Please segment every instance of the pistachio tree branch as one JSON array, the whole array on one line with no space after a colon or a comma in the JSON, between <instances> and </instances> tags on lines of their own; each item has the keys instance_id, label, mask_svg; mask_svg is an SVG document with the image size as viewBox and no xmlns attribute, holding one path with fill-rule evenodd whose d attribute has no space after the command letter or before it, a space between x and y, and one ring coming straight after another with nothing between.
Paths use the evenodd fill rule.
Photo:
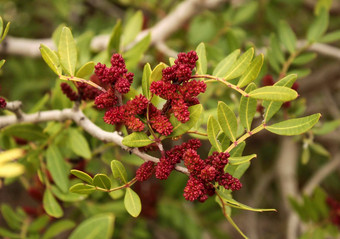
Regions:
<instances>
[{"instance_id":1,"label":"pistachio tree branch","mask_svg":"<svg viewBox=\"0 0 340 239\"><path fill-rule=\"evenodd\" d=\"M20 113L20 117L17 117L17 115L0 116L0 129L10 125L21 123L36 123L52 121L58 121L73 120L76 124L82 128L88 133L94 137L102 141L108 142L112 142L120 146L125 150L131 152L145 161L151 161L157 163L159 162L159 158L153 157L138 150L138 148L130 148L122 144L123 137L117 132L111 132L105 131L96 125L84 115L84 113L79 109L66 108L62 110L56 110L44 111L30 114ZM21 102L17 101L13 102L8 102L6 108L11 111L20 110ZM185 168L180 166L176 166L175 169L181 173L188 174L188 170Z\"/></svg>"},{"instance_id":2,"label":"pistachio tree branch","mask_svg":"<svg viewBox=\"0 0 340 239\"><path fill-rule=\"evenodd\" d=\"M130 48L150 33L151 35L151 45L158 45L157 47L172 54L173 56L174 52L164 46L164 41L183 26L187 22L196 15L206 10L216 8L229 1L227 0L186 0L178 5L174 10L152 27L142 32L137 36L136 41L126 47ZM52 49L56 49L52 39L48 38L42 39L29 39L12 37L8 36L5 40L4 44L0 45L0 54L6 53L12 55L16 55L34 57L40 57L39 45L42 43ZM98 52L107 48L110 36L108 35L101 35L93 38L91 45L91 50Z\"/></svg>"}]
</instances>

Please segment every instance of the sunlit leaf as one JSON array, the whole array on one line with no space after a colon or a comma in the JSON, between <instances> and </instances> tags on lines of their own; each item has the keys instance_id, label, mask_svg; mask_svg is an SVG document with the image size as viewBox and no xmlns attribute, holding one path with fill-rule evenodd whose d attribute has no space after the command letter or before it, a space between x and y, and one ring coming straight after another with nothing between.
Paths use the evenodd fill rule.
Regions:
<instances>
[{"instance_id":1,"label":"sunlit leaf","mask_svg":"<svg viewBox=\"0 0 340 239\"><path fill-rule=\"evenodd\" d=\"M217 138L218 136L219 130L220 132L220 127L218 123L214 117L212 116L210 116L207 123L207 130L208 138L212 146L214 146L217 150L218 152L222 152L222 149L220 143Z\"/></svg>"},{"instance_id":2,"label":"sunlit leaf","mask_svg":"<svg viewBox=\"0 0 340 239\"><path fill-rule=\"evenodd\" d=\"M249 97L251 97L255 99L267 100L272 101L280 101L284 102L286 101L290 101L294 99L298 96L297 92L289 88L280 86L266 86L254 90L249 93Z\"/></svg>"},{"instance_id":3,"label":"sunlit leaf","mask_svg":"<svg viewBox=\"0 0 340 239\"><path fill-rule=\"evenodd\" d=\"M256 57L255 58L248 67L245 72L240 79L237 85L237 86L241 88L245 86L254 81L257 77L262 67L264 58L263 54L261 54Z\"/></svg>"},{"instance_id":4,"label":"sunlit leaf","mask_svg":"<svg viewBox=\"0 0 340 239\"><path fill-rule=\"evenodd\" d=\"M93 181L92 177L88 174L79 170L74 169L70 171L71 173L72 174L78 178L90 184L94 183L93 182Z\"/></svg>"},{"instance_id":5,"label":"sunlit leaf","mask_svg":"<svg viewBox=\"0 0 340 239\"><path fill-rule=\"evenodd\" d=\"M93 179L93 185L97 187L103 188L109 190L111 187L111 182L108 176L104 174L96 174Z\"/></svg>"},{"instance_id":6,"label":"sunlit leaf","mask_svg":"<svg viewBox=\"0 0 340 239\"><path fill-rule=\"evenodd\" d=\"M237 126L237 121L235 113L223 102L219 100L217 110L218 117L218 121L223 131L229 138L232 142L235 142L236 140Z\"/></svg>"},{"instance_id":7,"label":"sunlit leaf","mask_svg":"<svg viewBox=\"0 0 340 239\"><path fill-rule=\"evenodd\" d=\"M53 195L50 190L46 189L44 193L43 200L43 205L44 209L48 215L52 217L59 218L63 216L63 211L61 207Z\"/></svg>"},{"instance_id":8,"label":"sunlit leaf","mask_svg":"<svg viewBox=\"0 0 340 239\"><path fill-rule=\"evenodd\" d=\"M198 61L196 63L196 74L201 75L205 74L207 71L207 62L206 51L204 43L200 43L195 50L198 56Z\"/></svg>"},{"instance_id":9,"label":"sunlit leaf","mask_svg":"<svg viewBox=\"0 0 340 239\"><path fill-rule=\"evenodd\" d=\"M75 72L75 69L77 61L77 48L70 29L66 27L63 27L60 36L58 48L59 57L61 65L63 68L69 75L74 76Z\"/></svg>"},{"instance_id":10,"label":"sunlit leaf","mask_svg":"<svg viewBox=\"0 0 340 239\"><path fill-rule=\"evenodd\" d=\"M96 64L92 61L86 63L77 71L76 76L76 77L80 78L84 78L92 74L93 74L94 69L95 65Z\"/></svg>"},{"instance_id":11,"label":"sunlit leaf","mask_svg":"<svg viewBox=\"0 0 340 239\"><path fill-rule=\"evenodd\" d=\"M257 100L250 97L248 97L242 96L240 102L239 110L239 114L240 120L243 126L249 131L251 130L251 125L256 112L257 104ZM248 85L248 86L245 90L246 93L248 93L256 89L256 85L253 83L252 83Z\"/></svg>"},{"instance_id":12,"label":"sunlit leaf","mask_svg":"<svg viewBox=\"0 0 340 239\"><path fill-rule=\"evenodd\" d=\"M122 142L125 146L132 147L141 147L146 146L153 143L154 141L150 139L148 135L146 133L142 132L134 132L128 135L129 136L124 137Z\"/></svg>"},{"instance_id":13,"label":"sunlit leaf","mask_svg":"<svg viewBox=\"0 0 340 239\"><path fill-rule=\"evenodd\" d=\"M141 210L141 202L139 197L137 193L136 193L130 188L126 188L126 191L124 199L124 204L126 209L131 216L136 217L140 214Z\"/></svg>"},{"instance_id":14,"label":"sunlit leaf","mask_svg":"<svg viewBox=\"0 0 340 239\"><path fill-rule=\"evenodd\" d=\"M226 74L231 68L232 64L233 65L240 53L240 51L241 50L237 49L230 54L217 64L217 65L213 72L213 76L219 77L220 78L224 78Z\"/></svg>"},{"instance_id":15,"label":"sunlit leaf","mask_svg":"<svg viewBox=\"0 0 340 239\"><path fill-rule=\"evenodd\" d=\"M122 183L127 183L127 174L126 170L124 166L120 161L116 160L112 160L111 163L111 168L113 175L114 178L118 178L121 182Z\"/></svg>"},{"instance_id":16,"label":"sunlit leaf","mask_svg":"<svg viewBox=\"0 0 340 239\"><path fill-rule=\"evenodd\" d=\"M254 53L254 48L250 48L237 59L236 62L234 62L229 71L225 74L223 78L226 80L230 80L238 77L242 75L247 69L253 57Z\"/></svg>"},{"instance_id":17,"label":"sunlit leaf","mask_svg":"<svg viewBox=\"0 0 340 239\"><path fill-rule=\"evenodd\" d=\"M79 183L74 185L68 190L71 192L81 194L89 194L95 191L95 186L87 184L81 183Z\"/></svg>"},{"instance_id":18,"label":"sunlit leaf","mask_svg":"<svg viewBox=\"0 0 340 239\"><path fill-rule=\"evenodd\" d=\"M60 75L62 74L62 69L60 63L59 58L56 53L43 44L40 45L40 50L42 57L47 64L55 73L55 74Z\"/></svg>"}]
</instances>

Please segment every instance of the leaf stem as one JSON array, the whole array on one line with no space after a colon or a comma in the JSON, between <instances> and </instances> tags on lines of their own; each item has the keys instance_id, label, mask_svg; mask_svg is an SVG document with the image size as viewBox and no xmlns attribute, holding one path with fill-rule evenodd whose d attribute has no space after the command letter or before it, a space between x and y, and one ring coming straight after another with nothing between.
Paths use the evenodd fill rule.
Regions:
<instances>
[{"instance_id":1,"label":"leaf stem","mask_svg":"<svg viewBox=\"0 0 340 239\"><path fill-rule=\"evenodd\" d=\"M98 190L106 192L111 192L116 191L121 189L131 187L135 182L136 184L137 180L135 176L134 178L125 184L115 188L109 189L105 189L100 187L96 187L96 190Z\"/></svg>"},{"instance_id":2,"label":"leaf stem","mask_svg":"<svg viewBox=\"0 0 340 239\"><path fill-rule=\"evenodd\" d=\"M191 134L195 134L203 136L209 136L205 133L203 133L196 131L187 131L187 133Z\"/></svg>"},{"instance_id":3,"label":"leaf stem","mask_svg":"<svg viewBox=\"0 0 340 239\"><path fill-rule=\"evenodd\" d=\"M265 123L263 123L261 124L252 130L248 132L243 135L229 146L225 151L225 152L229 152L233 149L240 143L244 141L251 136L259 132L263 129L265 128Z\"/></svg>"},{"instance_id":4,"label":"leaf stem","mask_svg":"<svg viewBox=\"0 0 340 239\"><path fill-rule=\"evenodd\" d=\"M103 92L106 92L106 90L100 86L93 82L89 80L86 80L82 78L80 78L73 76L67 76L61 75L58 77L62 80L78 82L85 83L94 87Z\"/></svg>"},{"instance_id":5,"label":"leaf stem","mask_svg":"<svg viewBox=\"0 0 340 239\"><path fill-rule=\"evenodd\" d=\"M249 97L248 93L247 93L237 86L228 82L223 79L214 76L208 75L194 75L190 77L193 78L202 78L211 79L205 81L206 83L213 82L217 81L222 83L226 85L228 87L238 92L242 95L246 97Z\"/></svg>"}]
</instances>

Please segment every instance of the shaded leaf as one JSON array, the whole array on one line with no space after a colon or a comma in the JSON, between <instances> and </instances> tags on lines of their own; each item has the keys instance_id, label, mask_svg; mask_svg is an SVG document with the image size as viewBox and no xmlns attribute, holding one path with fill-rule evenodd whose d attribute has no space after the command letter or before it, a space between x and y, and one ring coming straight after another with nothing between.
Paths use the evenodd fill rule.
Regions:
<instances>
[{"instance_id":1,"label":"shaded leaf","mask_svg":"<svg viewBox=\"0 0 340 239\"><path fill-rule=\"evenodd\" d=\"M330 154L327 149L326 149L320 144L316 143L312 143L309 145L312 150L318 154L322 156L329 157L330 157Z\"/></svg>"},{"instance_id":2,"label":"shaded leaf","mask_svg":"<svg viewBox=\"0 0 340 239\"><path fill-rule=\"evenodd\" d=\"M119 53L120 51L120 42L122 31L121 21L122 20L118 19L114 27L110 36L110 37L107 49L108 57L112 57L110 56L114 53Z\"/></svg>"},{"instance_id":3,"label":"shaded leaf","mask_svg":"<svg viewBox=\"0 0 340 239\"><path fill-rule=\"evenodd\" d=\"M261 54L256 57L255 58L248 67L245 72L240 79L237 85L237 86L241 88L245 86L254 81L257 77L262 67L264 58L263 54Z\"/></svg>"},{"instance_id":4,"label":"shaded leaf","mask_svg":"<svg viewBox=\"0 0 340 239\"><path fill-rule=\"evenodd\" d=\"M72 220L64 219L66 220L61 220L57 221L47 228L45 232L42 237L42 239L47 239L54 238L58 235L73 228L76 225L75 222L71 221Z\"/></svg>"},{"instance_id":5,"label":"shaded leaf","mask_svg":"<svg viewBox=\"0 0 340 239\"><path fill-rule=\"evenodd\" d=\"M1 131L4 135L17 137L28 141L34 141L43 140L47 138L47 135L43 133L43 129L39 126L35 124L28 124L24 123L26 124L17 124L8 126L1 130Z\"/></svg>"},{"instance_id":6,"label":"shaded leaf","mask_svg":"<svg viewBox=\"0 0 340 239\"><path fill-rule=\"evenodd\" d=\"M307 164L309 162L310 158L310 151L308 145L304 146L302 150L301 161L302 164Z\"/></svg>"},{"instance_id":7,"label":"shaded leaf","mask_svg":"<svg viewBox=\"0 0 340 239\"><path fill-rule=\"evenodd\" d=\"M74 185L68 190L71 192L81 194L89 194L95 191L96 190L94 186L92 185L81 183L79 183Z\"/></svg>"},{"instance_id":8,"label":"shaded leaf","mask_svg":"<svg viewBox=\"0 0 340 239\"><path fill-rule=\"evenodd\" d=\"M196 74L201 75L205 74L207 71L207 61L205 45L204 43L200 43L195 50L198 56L198 61L196 63Z\"/></svg>"},{"instance_id":9,"label":"shaded leaf","mask_svg":"<svg viewBox=\"0 0 340 239\"><path fill-rule=\"evenodd\" d=\"M328 27L329 20L329 16L328 11L324 8L322 8L319 12L318 16L317 16L313 22L309 27L307 33L307 38L309 42L313 42L318 41L318 40L326 31Z\"/></svg>"},{"instance_id":10,"label":"shaded leaf","mask_svg":"<svg viewBox=\"0 0 340 239\"><path fill-rule=\"evenodd\" d=\"M72 174L78 178L90 184L94 183L93 182L93 181L92 177L88 174L82 171L74 169L73 169L70 171L71 173Z\"/></svg>"},{"instance_id":11,"label":"shaded leaf","mask_svg":"<svg viewBox=\"0 0 340 239\"><path fill-rule=\"evenodd\" d=\"M132 48L127 51L123 53L123 57L125 60L127 69L129 69L133 67L135 67L142 57L144 53L148 48L150 44L151 40L151 34L149 34L146 36L141 40L136 43Z\"/></svg>"},{"instance_id":12,"label":"shaded leaf","mask_svg":"<svg viewBox=\"0 0 340 239\"><path fill-rule=\"evenodd\" d=\"M63 216L63 211L56 199L54 197L50 190L46 189L44 193L43 200L43 206L45 211L48 215L52 217L59 218Z\"/></svg>"},{"instance_id":13,"label":"shaded leaf","mask_svg":"<svg viewBox=\"0 0 340 239\"><path fill-rule=\"evenodd\" d=\"M69 237L69 239L80 239L78 238L87 239L108 239L112 237L114 226L114 222L115 218L113 214L109 213L111 214L101 214L93 216L89 218L84 221L73 231Z\"/></svg>"},{"instance_id":14,"label":"shaded leaf","mask_svg":"<svg viewBox=\"0 0 340 239\"><path fill-rule=\"evenodd\" d=\"M141 202L139 197L137 193L136 193L130 188L126 188L126 191L124 199L124 204L126 209L131 216L136 217L140 214L141 210Z\"/></svg>"},{"instance_id":15,"label":"shaded leaf","mask_svg":"<svg viewBox=\"0 0 340 239\"><path fill-rule=\"evenodd\" d=\"M134 132L123 138L122 142L125 146L132 147L141 147L146 146L153 143L154 141L150 139L146 133L142 132Z\"/></svg>"},{"instance_id":16,"label":"shaded leaf","mask_svg":"<svg viewBox=\"0 0 340 239\"><path fill-rule=\"evenodd\" d=\"M87 197L86 195L82 195L74 193L69 191L65 193L63 192L57 187L53 185L51 188L52 193L60 200L66 202L77 202L83 200Z\"/></svg>"},{"instance_id":17,"label":"shaded leaf","mask_svg":"<svg viewBox=\"0 0 340 239\"><path fill-rule=\"evenodd\" d=\"M92 74L93 74L95 65L96 64L92 61L85 63L78 71L77 70L76 77L80 78L84 78Z\"/></svg>"},{"instance_id":18,"label":"shaded leaf","mask_svg":"<svg viewBox=\"0 0 340 239\"><path fill-rule=\"evenodd\" d=\"M297 65L301 65L306 64L312 60L316 58L317 54L312 52L307 52L305 53L304 53L295 58L293 62L292 63L292 64Z\"/></svg>"},{"instance_id":19,"label":"shaded leaf","mask_svg":"<svg viewBox=\"0 0 340 239\"><path fill-rule=\"evenodd\" d=\"M1 60L0 61L0 69L1 69L3 65L4 65L6 61L3 59Z\"/></svg>"},{"instance_id":20,"label":"shaded leaf","mask_svg":"<svg viewBox=\"0 0 340 239\"><path fill-rule=\"evenodd\" d=\"M313 133L317 135L324 135L329 133L335 130L340 127L340 120L332 120L334 121L329 121L324 123L322 126L317 128L318 127L313 128Z\"/></svg>"},{"instance_id":21,"label":"shaded leaf","mask_svg":"<svg viewBox=\"0 0 340 239\"><path fill-rule=\"evenodd\" d=\"M60 63L59 58L56 53L43 44L41 44L39 48L43 59L47 64L58 76L62 74L62 71Z\"/></svg>"},{"instance_id":22,"label":"shaded leaf","mask_svg":"<svg viewBox=\"0 0 340 239\"><path fill-rule=\"evenodd\" d=\"M245 72L249 65L253 57L254 53L254 48L251 48L249 49L237 59L231 67L229 71L227 72L223 78L226 80L230 80L236 78L240 76Z\"/></svg>"},{"instance_id":23,"label":"shaded leaf","mask_svg":"<svg viewBox=\"0 0 340 239\"><path fill-rule=\"evenodd\" d=\"M149 63L146 63L143 70L142 83L142 91L144 96L148 99L152 98L151 97L150 87L151 83L150 77L151 75L151 67Z\"/></svg>"},{"instance_id":24,"label":"shaded leaf","mask_svg":"<svg viewBox=\"0 0 340 239\"><path fill-rule=\"evenodd\" d=\"M224 78L226 74L231 68L232 64L233 65L240 53L240 51L241 50L237 49L230 54L217 64L217 65L213 72L213 76L219 77L220 78Z\"/></svg>"},{"instance_id":25,"label":"shaded leaf","mask_svg":"<svg viewBox=\"0 0 340 239\"><path fill-rule=\"evenodd\" d=\"M340 30L339 30L326 34L319 39L319 42L326 43L334 42L340 40Z\"/></svg>"},{"instance_id":26,"label":"shaded leaf","mask_svg":"<svg viewBox=\"0 0 340 239\"><path fill-rule=\"evenodd\" d=\"M143 20L143 16L141 11L137 11L133 16L129 18L129 19L124 27L122 39L122 45L125 46L134 40L140 31L141 31L142 27Z\"/></svg>"},{"instance_id":27,"label":"shaded leaf","mask_svg":"<svg viewBox=\"0 0 340 239\"><path fill-rule=\"evenodd\" d=\"M53 179L55 183L63 192L67 192L69 187L69 182L68 177L69 175L67 166L60 152L59 148L58 148L54 145L50 145L47 149L46 154L47 168L50 172Z\"/></svg>"},{"instance_id":28,"label":"shaded leaf","mask_svg":"<svg viewBox=\"0 0 340 239\"><path fill-rule=\"evenodd\" d=\"M291 54L295 52L296 44L296 38L295 34L291 28L288 24L288 23L284 21L280 21L279 26L279 30L278 28L279 33L279 37L281 41L286 48Z\"/></svg>"},{"instance_id":29,"label":"shaded leaf","mask_svg":"<svg viewBox=\"0 0 340 239\"><path fill-rule=\"evenodd\" d=\"M10 206L4 203L2 203L1 208L1 214L3 218L6 222L9 227L14 230L19 230L21 227L23 220L23 218L18 215Z\"/></svg>"},{"instance_id":30,"label":"shaded leaf","mask_svg":"<svg viewBox=\"0 0 340 239\"><path fill-rule=\"evenodd\" d=\"M270 37L270 48L272 52L272 54L271 56L276 58L277 62L282 63L280 64L284 63L285 60L283 51L282 50L280 44L280 42L275 34L271 34Z\"/></svg>"},{"instance_id":31,"label":"shaded leaf","mask_svg":"<svg viewBox=\"0 0 340 239\"><path fill-rule=\"evenodd\" d=\"M284 121L268 126L264 128L273 133L281 135L298 135L303 133L307 131L313 127L318 121L321 115L322 114L314 114L312 115L300 118L292 119Z\"/></svg>"},{"instance_id":32,"label":"shaded leaf","mask_svg":"<svg viewBox=\"0 0 340 239\"><path fill-rule=\"evenodd\" d=\"M68 131L68 136L67 141L68 139L68 144L71 150L77 155L82 157L86 159L90 159L92 156L92 154L88 143L86 139L83 134L80 133L79 130L78 130L74 128L69 128Z\"/></svg>"}]
</instances>

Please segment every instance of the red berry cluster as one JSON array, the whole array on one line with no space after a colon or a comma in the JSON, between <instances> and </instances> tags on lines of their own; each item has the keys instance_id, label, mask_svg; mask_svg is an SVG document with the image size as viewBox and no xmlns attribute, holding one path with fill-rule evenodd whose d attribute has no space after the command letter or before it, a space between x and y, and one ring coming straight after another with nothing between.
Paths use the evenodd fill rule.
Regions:
<instances>
[{"instance_id":1,"label":"red berry cluster","mask_svg":"<svg viewBox=\"0 0 340 239\"><path fill-rule=\"evenodd\" d=\"M190 176L186 186L184 190L184 197L188 200L193 201L197 199L201 202L204 202L210 196L214 195L215 191L213 186L215 182L222 186L226 189L234 191L239 189L243 186L238 179L233 177L229 173L225 173L224 169L228 162L229 153L223 153L213 152L206 160L202 160L195 150L190 149L185 152L183 156L185 166L189 169Z\"/></svg>"},{"instance_id":2,"label":"red berry cluster","mask_svg":"<svg viewBox=\"0 0 340 239\"><path fill-rule=\"evenodd\" d=\"M330 208L330 219L333 224L338 226L340 229L340 202L339 202L334 199L330 197L328 197L326 201L328 205Z\"/></svg>"},{"instance_id":3,"label":"red berry cluster","mask_svg":"<svg viewBox=\"0 0 340 239\"><path fill-rule=\"evenodd\" d=\"M101 92L101 91L85 83L80 82L76 82L76 86L78 91L78 93L73 90L69 84L65 83L61 83L60 88L61 86L62 91L71 101L84 100L94 100Z\"/></svg>"},{"instance_id":4,"label":"red berry cluster","mask_svg":"<svg viewBox=\"0 0 340 239\"><path fill-rule=\"evenodd\" d=\"M5 99L2 97L0 97L0 109L5 108L7 104ZM1 90L1 86L0 88Z\"/></svg>"},{"instance_id":5,"label":"red berry cluster","mask_svg":"<svg viewBox=\"0 0 340 239\"><path fill-rule=\"evenodd\" d=\"M183 123L187 122L189 119L189 114L188 107L199 103L197 96L201 93L205 92L206 88L206 84L202 81L193 80L189 81L191 78L192 72L196 65L196 61L199 59L195 51L191 51L187 53L179 53L174 65L170 67L165 68L162 72L163 77L161 81L152 82L150 88L151 92L160 97L167 100L167 102L165 105L168 109L171 105L171 110L176 118Z\"/></svg>"}]
</instances>

